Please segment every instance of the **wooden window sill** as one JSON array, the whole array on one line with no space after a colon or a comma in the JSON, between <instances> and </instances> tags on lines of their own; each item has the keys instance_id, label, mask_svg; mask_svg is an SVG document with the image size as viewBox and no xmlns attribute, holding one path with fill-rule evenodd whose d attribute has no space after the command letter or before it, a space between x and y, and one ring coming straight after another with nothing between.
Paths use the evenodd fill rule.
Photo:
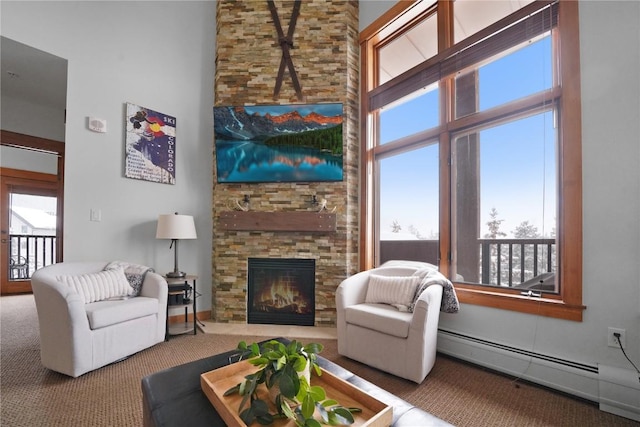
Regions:
<instances>
[{"instance_id":1,"label":"wooden window sill","mask_svg":"<svg viewBox=\"0 0 640 427\"><path fill-rule=\"evenodd\" d=\"M568 320L582 322L582 314L586 307L582 305L572 305L558 299L543 297L530 297L517 294L505 293L468 287L468 285L462 285L456 284L455 287L458 298L461 303L466 303L531 314Z\"/></svg>"}]
</instances>

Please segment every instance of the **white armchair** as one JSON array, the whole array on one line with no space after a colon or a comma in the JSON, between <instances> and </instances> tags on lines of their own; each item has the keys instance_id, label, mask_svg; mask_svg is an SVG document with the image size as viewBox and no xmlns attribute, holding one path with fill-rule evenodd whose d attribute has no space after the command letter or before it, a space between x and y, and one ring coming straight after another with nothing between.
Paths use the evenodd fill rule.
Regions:
<instances>
[{"instance_id":1,"label":"white armchair","mask_svg":"<svg viewBox=\"0 0 640 427\"><path fill-rule=\"evenodd\" d=\"M64 281L64 277L96 274L104 270L107 262L63 262L39 269L32 275L31 282L37 310L40 332L41 360L44 366L52 370L74 377L106 365L164 341L166 328L166 315L168 286L163 277L150 271L145 274L139 296L107 299L86 303L87 297Z\"/></svg>"},{"instance_id":2,"label":"white armchair","mask_svg":"<svg viewBox=\"0 0 640 427\"><path fill-rule=\"evenodd\" d=\"M435 362L438 325L443 289L439 284L429 285L419 296L412 312L404 312L389 304L371 303L366 302L368 288L371 275L408 277L423 271L425 263L409 263L405 265L393 264L358 273L344 280L339 286L336 293L338 348L340 354L397 376L416 382L421 383L432 368Z\"/></svg>"}]
</instances>

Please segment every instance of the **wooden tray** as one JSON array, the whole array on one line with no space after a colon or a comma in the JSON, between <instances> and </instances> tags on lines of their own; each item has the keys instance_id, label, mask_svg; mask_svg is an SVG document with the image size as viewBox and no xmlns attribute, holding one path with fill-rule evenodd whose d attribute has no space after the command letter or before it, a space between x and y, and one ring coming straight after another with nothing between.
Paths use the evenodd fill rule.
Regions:
<instances>
[{"instance_id":1,"label":"wooden tray","mask_svg":"<svg viewBox=\"0 0 640 427\"><path fill-rule=\"evenodd\" d=\"M344 407L356 407L362 409L362 412L354 414L354 423L350 426L387 427L391 425L393 408L373 398L360 389L332 374L323 369L321 377L312 373L311 381L312 385L318 385L324 388L328 398L335 399ZM201 386L210 401L227 425L231 427L244 427L245 425L238 415L238 408L242 399L237 393L227 396L223 396L226 391L242 381L246 375L256 372L258 368L246 361L242 361L201 374ZM277 427L286 426L296 426L293 421L286 419L277 419L272 425ZM263 386L263 395L259 394L260 398L268 402L267 391ZM275 411L271 404L271 413Z\"/></svg>"}]
</instances>

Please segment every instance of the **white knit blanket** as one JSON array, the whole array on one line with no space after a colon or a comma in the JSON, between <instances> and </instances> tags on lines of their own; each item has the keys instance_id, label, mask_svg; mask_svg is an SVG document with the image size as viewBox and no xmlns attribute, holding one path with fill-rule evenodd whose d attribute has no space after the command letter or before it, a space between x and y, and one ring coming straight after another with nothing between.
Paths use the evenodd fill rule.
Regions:
<instances>
[{"instance_id":1,"label":"white knit blanket","mask_svg":"<svg viewBox=\"0 0 640 427\"><path fill-rule=\"evenodd\" d=\"M416 292L416 295L420 295L428 286L436 284L441 285L443 289L443 293L441 302L440 311L447 313L455 313L459 311L459 302L453 284L445 276L435 269L425 268L417 271L414 275L418 275L422 277L422 280Z\"/></svg>"}]
</instances>

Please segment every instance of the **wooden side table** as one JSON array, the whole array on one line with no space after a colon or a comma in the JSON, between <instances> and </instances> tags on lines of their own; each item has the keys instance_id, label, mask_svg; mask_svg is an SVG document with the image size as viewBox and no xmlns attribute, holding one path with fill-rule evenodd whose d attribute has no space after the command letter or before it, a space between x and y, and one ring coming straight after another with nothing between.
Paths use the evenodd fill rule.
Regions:
<instances>
[{"instance_id":1,"label":"wooden side table","mask_svg":"<svg viewBox=\"0 0 640 427\"><path fill-rule=\"evenodd\" d=\"M179 278L171 278L163 276L169 285L185 285L185 289L173 291L169 291L167 306L167 312L165 341L168 341L170 336L184 334L192 332L195 336L197 332L196 321L197 323L196 312L196 301L197 297L196 286L196 282L199 276L193 275L186 275L185 277ZM169 324L169 310L176 308L184 308L184 323ZM182 303L173 304L169 304L173 296L182 296ZM191 305L193 312L193 323L188 322L188 309Z\"/></svg>"}]
</instances>

